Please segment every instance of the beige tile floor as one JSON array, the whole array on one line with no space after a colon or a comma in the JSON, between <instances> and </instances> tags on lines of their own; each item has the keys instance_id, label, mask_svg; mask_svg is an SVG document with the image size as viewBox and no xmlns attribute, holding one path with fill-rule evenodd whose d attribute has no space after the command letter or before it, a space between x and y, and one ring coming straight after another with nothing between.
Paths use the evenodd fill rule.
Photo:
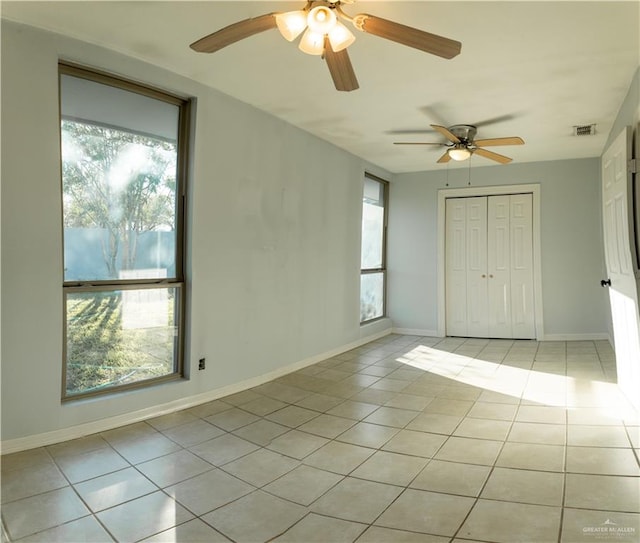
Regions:
<instances>
[{"instance_id":1,"label":"beige tile floor","mask_svg":"<svg viewBox=\"0 0 640 543\"><path fill-rule=\"evenodd\" d=\"M2 457L2 501L3 541L84 543L110 541L199 542L444 542L560 543L613 541L625 543L640 542L640 418L615 388L615 358L607 341L549 342L439 338L392 335L250 390L183 411L84 438Z\"/></svg>"}]
</instances>

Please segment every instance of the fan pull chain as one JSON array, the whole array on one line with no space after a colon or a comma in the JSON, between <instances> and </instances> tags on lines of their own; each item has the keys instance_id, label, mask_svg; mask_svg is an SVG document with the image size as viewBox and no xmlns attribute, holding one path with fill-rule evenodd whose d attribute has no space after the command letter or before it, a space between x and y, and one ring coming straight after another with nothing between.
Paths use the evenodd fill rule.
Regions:
<instances>
[{"instance_id":1,"label":"fan pull chain","mask_svg":"<svg viewBox=\"0 0 640 543\"><path fill-rule=\"evenodd\" d=\"M472 155L471 155L468 160L468 186L471 186L471 163Z\"/></svg>"}]
</instances>

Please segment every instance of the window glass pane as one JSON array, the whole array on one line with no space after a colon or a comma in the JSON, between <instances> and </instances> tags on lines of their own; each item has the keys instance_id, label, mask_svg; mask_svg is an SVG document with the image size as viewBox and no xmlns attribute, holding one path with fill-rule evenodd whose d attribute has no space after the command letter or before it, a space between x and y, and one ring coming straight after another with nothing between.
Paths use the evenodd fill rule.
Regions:
<instances>
[{"instance_id":1,"label":"window glass pane","mask_svg":"<svg viewBox=\"0 0 640 543\"><path fill-rule=\"evenodd\" d=\"M66 297L66 325L67 337L66 394L69 396L137 382L174 373L178 339L179 303L180 289L176 287L68 293Z\"/></svg>"},{"instance_id":2,"label":"window glass pane","mask_svg":"<svg viewBox=\"0 0 640 543\"><path fill-rule=\"evenodd\" d=\"M363 201L380 206L384 206L384 197L383 184L376 180L365 176L364 182L363 195Z\"/></svg>"},{"instance_id":3,"label":"window glass pane","mask_svg":"<svg viewBox=\"0 0 640 543\"><path fill-rule=\"evenodd\" d=\"M177 142L179 107L131 92L63 74L61 78L61 131L64 237L64 281L176 278L176 204Z\"/></svg>"},{"instance_id":4,"label":"window glass pane","mask_svg":"<svg viewBox=\"0 0 640 543\"><path fill-rule=\"evenodd\" d=\"M384 312L384 273L370 273L368 274L361 274L360 309L360 318L361 322L371 320L383 316Z\"/></svg>"},{"instance_id":5,"label":"window glass pane","mask_svg":"<svg viewBox=\"0 0 640 543\"><path fill-rule=\"evenodd\" d=\"M384 201L383 197L384 193L382 184L374 180L365 177L363 198L362 238L361 257L361 269L383 268Z\"/></svg>"}]
</instances>

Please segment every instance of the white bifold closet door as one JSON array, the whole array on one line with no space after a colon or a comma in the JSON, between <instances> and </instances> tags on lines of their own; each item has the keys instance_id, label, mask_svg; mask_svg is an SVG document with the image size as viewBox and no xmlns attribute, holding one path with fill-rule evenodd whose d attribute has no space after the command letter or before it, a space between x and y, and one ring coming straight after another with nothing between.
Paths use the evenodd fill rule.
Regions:
<instances>
[{"instance_id":1,"label":"white bifold closet door","mask_svg":"<svg viewBox=\"0 0 640 543\"><path fill-rule=\"evenodd\" d=\"M446 309L447 335L473 337L518 338L535 338L535 327L533 289L533 261L532 194L527 194L505 195L446 199Z\"/></svg>"}]
</instances>

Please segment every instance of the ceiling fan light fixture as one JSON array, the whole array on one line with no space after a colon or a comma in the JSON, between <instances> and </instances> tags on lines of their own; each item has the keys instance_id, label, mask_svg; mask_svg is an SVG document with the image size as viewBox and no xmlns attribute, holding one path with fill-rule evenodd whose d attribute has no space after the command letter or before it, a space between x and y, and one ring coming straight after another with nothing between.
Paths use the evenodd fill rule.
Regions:
<instances>
[{"instance_id":1,"label":"ceiling fan light fixture","mask_svg":"<svg viewBox=\"0 0 640 543\"><path fill-rule=\"evenodd\" d=\"M304 31L307 26L307 12L303 10L296 11L292 11L279 14L275 16L277 27L283 37L290 42L294 40Z\"/></svg>"},{"instance_id":2,"label":"ceiling fan light fixture","mask_svg":"<svg viewBox=\"0 0 640 543\"><path fill-rule=\"evenodd\" d=\"M463 161L467 159L471 156L471 152L465 147L455 147L448 150L448 153L451 159L458 161Z\"/></svg>"},{"instance_id":3,"label":"ceiling fan light fixture","mask_svg":"<svg viewBox=\"0 0 640 543\"><path fill-rule=\"evenodd\" d=\"M307 16L307 25L311 31L321 35L329 34L333 29L338 21L333 9L326 6L317 6L310 10Z\"/></svg>"},{"instance_id":4,"label":"ceiling fan light fixture","mask_svg":"<svg viewBox=\"0 0 640 543\"><path fill-rule=\"evenodd\" d=\"M452 58L460 53L461 43L451 39L368 14L362 14L351 16L341 10L341 4L351 4L354 0L307 0L304 8L286 12L277 11L237 21L207 35L190 44L190 48L199 53L214 53L228 46L250 37L272 29L278 28L282 36L289 41L299 40L299 49L308 54L320 56L326 63L336 90L347 92L355 90L359 87L347 49L356 38L342 26L342 22L348 21L360 31L447 59Z\"/></svg>"},{"instance_id":5,"label":"ceiling fan light fixture","mask_svg":"<svg viewBox=\"0 0 640 543\"><path fill-rule=\"evenodd\" d=\"M345 49L353 43L356 38L346 26L340 22L338 20L335 25L328 35L332 50L335 52Z\"/></svg>"},{"instance_id":6,"label":"ceiling fan light fixture","mask_svg":"<svg viewBox=\"0 0 640 543\"><path fill-rule=\"evenodd\" d=\"M302 37L299 43L299 49L305 53L312 55L322 55L324 51L324 35L313 31L309 27Z\"/></svg>"}]
</instances>

